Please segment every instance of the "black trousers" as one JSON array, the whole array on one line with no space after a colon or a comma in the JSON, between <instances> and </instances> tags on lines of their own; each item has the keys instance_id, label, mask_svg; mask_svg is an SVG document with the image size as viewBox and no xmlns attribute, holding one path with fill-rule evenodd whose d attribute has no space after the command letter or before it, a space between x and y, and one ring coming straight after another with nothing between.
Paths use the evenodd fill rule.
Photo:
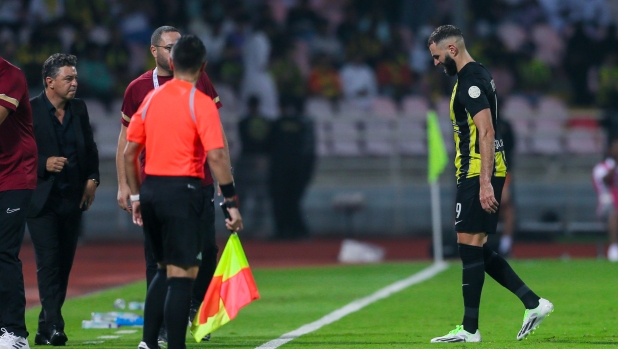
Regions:
<instances>
[{"instance_id":1,"label":"black trousers","mask_svg":"<svg viewBox=\"0 0 618 349\"><path fill-rule=\"evenodd\" d=\"M203 186L204 195L206 199L201 217L205 232L204 243L202 249L202 262L196 279L194 283L191 304L191 309L198 309L205 295L213 275L216 268L217 260L218 248L216 244L215 224L214 193L214 185ZM149 287L152 280L155 276L157 272L157 262L151 247L146 238L145 247L147 288Z\"/></svg>"},{"instance_id":2,"label":"black trousers","mask_svg":"<svg viewBox=\"0 0 618 349\"><path fill-rule=\"evenodd\" d=\"M270 183L269 183L276 230L275 238L280 239L295 239L305 237L309 233L303 217L301 206L303 197L312 175L313 164L310 159L273 159L270 174Z\"/></svg>"},{"instance_id":3,"label":"black trousers","mask_svg":"<svg viewBox=\"0 0 618 349\"><path fill-rule=\"evenodd\" d=\"M10 190L0 192L0 310L0 327L17 336L26 338L28 334L25 323L25 309L26 303L22 268L22 264L19 255L25 231L27 210L28 211L33 190Z\"/></svg>"},{"instance_id":4,"label":"black trousers","mask_svg":"<svg viewBox=\"0 0 618 349\"><path fill-rule=\"evenodd\" d=\"M76 195L63 196L50 194L46 203L37 217L27 219L28 226L35 251L39 295L42 306L38 321L38 332L48 335L53 328L64 331L64 322L61 310L65 300L66 296L70 272L72 268L78 240L82 211L79 207L80 197Z\"/></svg>"}]
</instances>

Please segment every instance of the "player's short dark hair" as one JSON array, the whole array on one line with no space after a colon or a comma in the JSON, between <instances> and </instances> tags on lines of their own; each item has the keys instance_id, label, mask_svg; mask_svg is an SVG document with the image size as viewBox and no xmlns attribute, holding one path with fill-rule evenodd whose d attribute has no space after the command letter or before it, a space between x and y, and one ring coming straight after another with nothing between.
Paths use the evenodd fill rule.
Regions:
<instances>
[{"instance_id":1,"label":"player's short dark hair","mask_svg":"<svg viewBox=\"0 0 618 349\"><path fill-rule=\"evenodd\" d=\"M64 66L75 67L77 64L77 60L76 56L68 54L61 53L57 53L52 55L44 62L42 70L42 75L43 85L45 89L47 87L46 78L50 76L53 80L57 77L59 69Z\"/></svg>"},{"instance_id":2,"label":"player's short dark hair","mask_svg":"<svg viewBox=\"0 0 618 349\"><path fill-rule=\"evenodd\" d=\"M174 44L171 55L175 70L185 72L196 72L206 60L206 49L202 41L196 35L184 35Z\"/></svg>"},{"instance_id":3,"label":"player's short dark hair","mask_svg":"<svg viewBox=\"0 0 618 349\"><path fill-rule=\"evenodd\" d=\"M432 43L438 44L442 41L448 38L452 37L456 37L463 38L461 30L456 27L452 25L442 25L434 30L430 36L427 43L428 48Z\"/></svg>"},{"instance_id":4,"label":"player's short dark hair","mask_svg":"<svg viewBox=\"0 0 618 349\"><path fill-rule=\"evenodd\" d=\"M176 32L180 33L180 31L176 28L172 26L162 26L154 30L151 36L151 45L154 45L152 46L158 45L161 39L162 34L170 32Z\"/></svg>"}]
</instances>

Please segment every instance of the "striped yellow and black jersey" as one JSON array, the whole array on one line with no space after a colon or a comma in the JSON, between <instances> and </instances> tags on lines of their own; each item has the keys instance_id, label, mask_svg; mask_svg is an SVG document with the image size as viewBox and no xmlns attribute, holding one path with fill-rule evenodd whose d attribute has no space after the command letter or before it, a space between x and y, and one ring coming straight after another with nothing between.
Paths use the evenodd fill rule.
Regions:
<instances>
[{"instance_id":1,"label":"striped yellow and black jersey","mask_svg":"<svg viewBox=\"0 0 618 349\"><path fill-rule=\"evenodd\" d=\"M490 73L483 65L476 62L469 62L457 74L458 78L453 90L450 103L450 117L453 125L456 150L455 164L456 168L456 175L458 182L462 179L475 177L480 175L481 167L481 158L478 133L474 120L474 116L481 111L490 108L493 127L495 131L495 156L493 176L498 177L505 177L507 172L507 164L502 141L497 125L498 117L498 103L495 85Z\"/></svg>"}]
</instances>

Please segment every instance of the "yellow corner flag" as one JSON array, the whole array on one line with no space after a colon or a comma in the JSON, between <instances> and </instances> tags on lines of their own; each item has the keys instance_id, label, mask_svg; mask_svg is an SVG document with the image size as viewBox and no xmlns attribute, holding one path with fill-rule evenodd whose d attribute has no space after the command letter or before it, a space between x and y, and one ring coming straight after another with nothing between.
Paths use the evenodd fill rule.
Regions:
<instances>
[{"instance_id":1,"label":"yellow corner flag","mask_svg":"<svg viewBox=\"0 0 618 349\"><path fill-rule=\"evenodd\" d=\"M436 111L430 110L427 114L427 127L428 153L428 183L435 183L447 164L448 160L448 156L437 118Z\"/></svg>"},{"instance_id":2,"label":"yellow corner flag","mask_svg":"<svg viewBox=\"0 0 618 349\"><path fill-rule=\"evenodd\" d=\"M191 326L191 332L196 341L200 342L205 335L210 333L235 318L240 309L260 297L246 257L237 233L232 233L224 249L207 292L198 312L195 317Z\"/></svg>"}]
</instances>

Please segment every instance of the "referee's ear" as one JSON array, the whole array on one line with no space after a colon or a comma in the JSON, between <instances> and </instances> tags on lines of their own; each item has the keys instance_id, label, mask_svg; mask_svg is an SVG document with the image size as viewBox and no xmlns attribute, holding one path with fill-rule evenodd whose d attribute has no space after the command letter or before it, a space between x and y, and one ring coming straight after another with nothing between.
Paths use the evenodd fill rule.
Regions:
<instances>
[{"instance_id":1,"label":"referee's ear","mask_svg":"<svg viewBox=\"0 0 618 349\"><path fill-rule=\"evenodd\" d=\"M172 72L176 69L174 69L174 65L171 55L168 59L168 61L170 68Z\"/></svg>"}]
</instances>

